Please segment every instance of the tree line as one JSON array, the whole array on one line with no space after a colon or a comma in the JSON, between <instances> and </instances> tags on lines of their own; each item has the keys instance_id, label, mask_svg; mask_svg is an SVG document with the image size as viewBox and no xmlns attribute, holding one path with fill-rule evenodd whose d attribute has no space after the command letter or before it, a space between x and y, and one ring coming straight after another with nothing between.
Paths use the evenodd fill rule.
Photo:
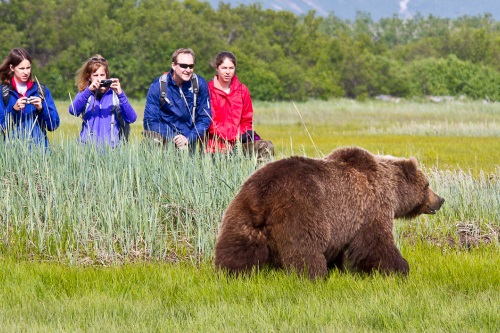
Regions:
<instances>
[{"instance_id":1,"label":"tree line","mask_svg":"<svg viewBox=\"0 0 500 333\"><path fill-rule=\"evenodd\" d=\"M395 16L374 21L367 13L359 12L354 20L343 20L332 14L323 18L312 12L299 16L290 12L265 10L259 4L232 6L221 2L218 9L213 9L209 3L195 0L12 0L0 2L1 21L0 50L4 58L13 47L25 47L33 57L34 75L49 87L56 98L66 99L75 93L74 74L83 62L97 52L108 60L112 77L119 77L128 96L135 98L145 98L150 82L170 68L170 57L174 50L181 47L191 47L197 54L195 72L209 80L214 74L209 62L220 50L231 50L238 58L238 76L249 88L254 99L266 101L285 100L327 99L333 97L365 98L383 94L409 98L416 96L437 95L465 95L471 98L500 99L500 26L491 15L469 16L452 19L418 15L405 19Z\"/></svg>"}]
</instances>

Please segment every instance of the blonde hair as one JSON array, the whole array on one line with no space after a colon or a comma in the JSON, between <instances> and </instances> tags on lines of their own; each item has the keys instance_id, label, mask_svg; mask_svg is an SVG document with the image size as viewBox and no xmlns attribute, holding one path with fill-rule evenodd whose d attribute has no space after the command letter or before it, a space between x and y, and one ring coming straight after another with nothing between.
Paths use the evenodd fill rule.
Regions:
<instances>
[{"instance_id":1,"label":"blonde hair","mask_svg":"<svg viewBox=\"0 0 500 333\"><path fill-rule=\"evenodd\" d=\"M190 48L179 48L181 49L177 49L172 55L172 63L177 64L177 59L179 54L190 54L193 58L193 62L195 62L195 55L194 51Z\"/></svg>"},{"instance_id":2,"label":"blonde hair","mask_svg":"<svg viewBox=\"0 0 500 333\"><path fill-rule=\"evenodd\" d=\"M91 80L90 79L91 75L101 67L105 67L106 78L109 78L109 72L107 60L99 54L94 54L91 58L87 59L77 71L75 75L75 83L77 87L78 91L82 91L86 89L90 84Z\"/></svg>"}]
</instances>

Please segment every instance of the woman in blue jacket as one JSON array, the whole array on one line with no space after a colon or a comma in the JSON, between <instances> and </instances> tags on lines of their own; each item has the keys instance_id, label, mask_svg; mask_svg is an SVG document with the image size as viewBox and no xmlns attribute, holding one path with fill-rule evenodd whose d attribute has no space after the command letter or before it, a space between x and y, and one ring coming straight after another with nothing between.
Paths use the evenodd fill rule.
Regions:
<instances>
[{"instance_id":1,"label":"woman in blue jacket","mask_svg":"<svg viewBox=\"0 0 500 333\"><path fill-rule=\"evenodd\" d=\"M31 56L24 48L13 48L0 66L0 74L2 90L2 101L0 104L0 129L4 138L29 139L36 143L45 145L46 148L49 143L47 136L46 130L53 131L58 128L60 121L56 108L49 89L32 78Z\"/></svg>"},{"instance_id":2,"label":"woman in blue jacket","mask_svg":"<svg viewBox=\"0 0 500 333\"><path fill-rule=\"evenodd\" d=\"M115 78L109 79L108 61L100 55L96 54L84 62L76 74L75 80L79 92L72 103L69 107L69 113L73 115L82 117L82 127L79 138L82 143L90 142L98 145L107 144L114 147L125 140L124 131L126 126L136 121L137 116L127 97L121 87L119 79Z\"/></svg>"}]
</instances>

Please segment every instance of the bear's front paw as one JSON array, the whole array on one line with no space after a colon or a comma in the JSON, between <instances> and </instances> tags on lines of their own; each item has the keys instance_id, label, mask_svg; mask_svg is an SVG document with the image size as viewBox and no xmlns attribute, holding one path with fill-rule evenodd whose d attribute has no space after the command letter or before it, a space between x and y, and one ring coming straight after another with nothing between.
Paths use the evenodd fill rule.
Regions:
<instances>
[{"instance_id":1,"label":"bear's front paw","mask_svg":"<svg viewBox=\"0 0 500 333\"><path fill-rule=\"evenodd\" d=\"M381 267L384 272L388 274L395 273L399 273L405 276L409 274L409 265L407 261L402 257L398 257L400 258L394 258L394 260L385 267L383 268Z\"/></svg>"}]
</instances>

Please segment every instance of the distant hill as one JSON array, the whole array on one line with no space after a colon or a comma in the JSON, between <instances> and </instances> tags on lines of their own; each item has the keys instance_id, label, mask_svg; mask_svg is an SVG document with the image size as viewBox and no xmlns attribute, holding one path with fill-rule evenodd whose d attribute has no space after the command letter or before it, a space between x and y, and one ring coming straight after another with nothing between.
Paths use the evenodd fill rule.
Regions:
<instances>
[{"instance_id":1,"label":"distant hill","mask_svg":"<svg viewBox=\"0 0 500 333\"><path fill-rule=\"evenodd\" d=\"M455 18L466 15L471 16L481 15L487 13L491 13L496 20L500 20L500 0L225 0L221 2L227 3L234 7L242 4L247 5L253 3L260 3L262 7L277 10L285 10L293 12L297 14L304 14L311 10L315 10L318 15L327 16L330 12L343 19L354 19L358 11L366 12L370 14L373 19L377 20L383 17L390 17L397 15L404 18L420 13L426 17L431 14L438 17L447 18ZM219 0L204 0L211 4L214 8L218 8Z\"/></svg>"}]
</instances>

